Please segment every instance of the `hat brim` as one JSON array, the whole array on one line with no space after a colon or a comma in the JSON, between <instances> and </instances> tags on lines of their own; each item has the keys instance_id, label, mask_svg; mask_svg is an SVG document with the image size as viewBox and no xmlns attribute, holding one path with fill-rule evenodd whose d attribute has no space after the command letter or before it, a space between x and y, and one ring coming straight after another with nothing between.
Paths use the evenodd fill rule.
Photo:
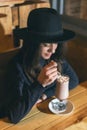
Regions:
<instances>
[{"instance_id":1,"label":"hat brim","mask_svg":"<svg viewBox=\"0 0 87 130\"><path fill-rule=\"evenodd\" d=\"M61 42L65 42L74 38L75 36L75 32L65 29L63 30L63 34L59 36L60 35L49 36L51 35L43 35L39 34L39 36L37 33L33 33L29 32L28 34L28 38L30 35L30 39L35 41L36 40L38 42L45 42L52 43L55 42L55 43L59 42L57 43Z\"/></svg>"},{"instance_id":2,"label":"hat brim","mask_svg":"<svg viewBox=\"0 0 87 130\"><path fill-rule=\"evenodd\" d=\"M29 41L36 42L34 41L39 42L45 43L43 42L50 43L54 43L52 42L57 43L65 42L71 40L75 37L75 32L71 31L72 30L63 29L63 34L59 36L60 35L49 36L51 35L44 35L36 33L33 33L28 30L28 28L23 28L19 30L16 34L17 35L18 34L20 38L21 39L25 39L25 38L29 40Z\"/></svg>"}]
</instances>

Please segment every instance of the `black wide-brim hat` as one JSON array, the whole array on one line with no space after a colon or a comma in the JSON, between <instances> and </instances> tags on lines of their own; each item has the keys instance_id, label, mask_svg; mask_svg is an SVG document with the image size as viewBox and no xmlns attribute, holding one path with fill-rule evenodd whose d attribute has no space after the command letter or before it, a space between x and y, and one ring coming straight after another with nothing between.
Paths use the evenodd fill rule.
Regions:
<instances>
[{"instance_id":1,"label":"black wide-brim hat","mask_svg":"<svg viewBox=\"0 0 87 130\"><path fill-rule=\"evenodd\" d=\"M63 42L73 39L75 37L75 33L73 31L65 29L62 27L62 23L61 18L57 11L55 9L51 8L37 8L33 10L32 10L29 15L28 17L27 24L27 28L24 29L24 33L26 36L26 38L30 40L30 41L44 43L44 42L47 43L56 43Z\"/></svg>"}]
</instances>

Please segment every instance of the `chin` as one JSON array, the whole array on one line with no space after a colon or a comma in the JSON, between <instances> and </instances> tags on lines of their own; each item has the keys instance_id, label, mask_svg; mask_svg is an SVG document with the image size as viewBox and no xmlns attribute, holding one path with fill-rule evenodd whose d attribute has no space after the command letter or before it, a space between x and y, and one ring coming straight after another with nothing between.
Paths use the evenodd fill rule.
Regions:
<instances>
[{"instance_id":1,"label":"chin","mask_svg":"<svg viewBox=\"0 0 87 130\"><path fill-rule=\"evenodd\" d=\"M50 59L50 57L44 57L45 61L46 60Z\"/></svg>"},{"instance_id":2,"label":"chin","mask_svg":"<svg viewBox=\"0 0 87 130\"><path fill-rule=\"evenodd\" d=\"M51 56L43 56L43 59L47 60L50 59Z\"/></svg>"}]
</instances>

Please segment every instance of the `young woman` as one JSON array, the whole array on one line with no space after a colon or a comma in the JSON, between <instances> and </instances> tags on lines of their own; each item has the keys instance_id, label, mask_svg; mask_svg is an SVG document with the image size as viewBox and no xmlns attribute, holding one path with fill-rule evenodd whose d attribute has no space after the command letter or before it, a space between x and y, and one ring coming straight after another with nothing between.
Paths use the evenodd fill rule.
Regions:
<instances>
[{"instance_id":1,"label":"young woman","mask_svg":"<svg viewBox=\"0 0 87 130\"><path fill-rule=\"evenodd\" d=\"M71 89L77 86L78 82L78 78L75 72L69 64L64 58L63 56L64 48L63 50L64 44L64 42L69 40L73 38L75 35L75 33L71 31L62 29L62 26L60 17L56 10L55 10L51 8L39 8L31 11L28 18L28 27L22 30L22 37L21 37L24 41L24 45L21 51L11 62L11 66L8 72L8 80L6 90L7 94L7 98L5 95L4 104L6 105L3 105L1 110L0 113L3 113L3 115L8 117L12 123L16 123L18 122L30 111L34 104L41 102L46 99L50 97L55 95L56 80L58 76L58 73L65 74L69 76L70 78L69 88Z\"/></svg>"}]
</instances>

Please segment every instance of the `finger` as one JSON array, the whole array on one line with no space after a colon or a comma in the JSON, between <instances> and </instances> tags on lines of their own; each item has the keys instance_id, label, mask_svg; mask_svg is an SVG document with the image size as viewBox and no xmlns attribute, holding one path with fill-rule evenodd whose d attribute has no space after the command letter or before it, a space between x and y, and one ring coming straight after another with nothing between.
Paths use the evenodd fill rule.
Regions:
<instances>
[{"instance_id":1,"label":"finger","mask_svg":"<svg viewBox=\"0 0 87 130\"><path fill-rule=\"evenodd\" d=\"M52 73L57 72L57 67L53 67L55 68L52 68L46 71L46 75L48 75Z\"/></svg>"},{"instance_id":2,"label":"finger","mask_svg":"<svg viewBox=\"0 0 87 130\"><path fill-rule=\"evenodd\" d=\"M56 72L51 74L47 76L46 77L43 84L47 84L52 81L52 82L56 79L58 78L57 71Z\"/></svg>"},{"instance_id":3,"label":"finger","mask_svg":"<svg viewBox=\"0 0 87 130\"><path fill-rule=\"evenodd\" d=\"M46 94L43 94L42 96L42 100L48 99L47 98Z\"/></svg>"},{"instance_id":4,"label":"finger","mask_svg":"<svg viewBox=\"0 0 87 130\"><path fill-rule=\"evenodd\" d=\"M50 62L50 63L45 66L49 69L50 69L54 67L57 67L57 63L53 61Z\"/></svg>"},{"instance_id":5,"label":"finger","mask_svg":"<svg viewBox=\"0 0 87 130\"><path fill-rule=\"evenodd\" d=\"M57 78L58 76L58 72L56 71L54 72L49 75L49 79L50 79L56 76Z\"/></svg>"},{"instance_id":6,"label":"finger","mask_svg":"<svg viewBox=\"0 0 87 130\"><path fill-rule=\"evenodd\" d=\"M42 99L38 99L36 103L36 104L42 102Z\"/></svg>"},{"instance_id":7,"label":"finger","mask_svg":"<svg viewBox=\"0 0 87 130\"><path fill-rule=\"evenodd\" d=\"M57 75L53 77L49 80L48 85L49 85L54 82L57 78Z\"/></svg>"}]
</instances>

